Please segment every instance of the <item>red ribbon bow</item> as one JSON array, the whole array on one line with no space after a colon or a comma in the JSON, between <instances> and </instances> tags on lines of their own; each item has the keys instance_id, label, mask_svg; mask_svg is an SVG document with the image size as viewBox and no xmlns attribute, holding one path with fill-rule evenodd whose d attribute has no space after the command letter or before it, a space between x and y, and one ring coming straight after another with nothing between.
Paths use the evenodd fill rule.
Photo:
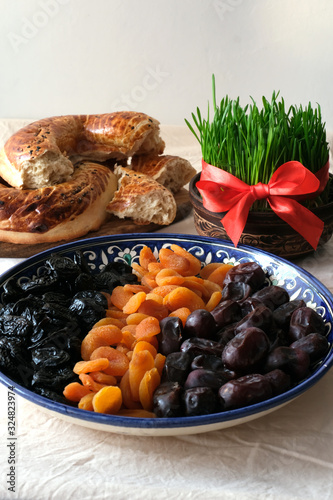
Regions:
<instances>
[{"instance_id":1,"label":"red ribbon bow","mask_svg":"<svg viewBox=\"0 0 333 500\"><path fill-rule=\"evenodd\" d=\"M328 163L315 175L297 161L290 161L280 166L273 174L268 184L259 183L255 185L249 185L227 172L209 164L202 160L202 171L200 180L195 184L203 198L203 206L211 212L227 212L221 221L229 237L236 247L245 225L251 205L257 200L266 199L274 212L307 240L314 249L316 249L325 224L309 210L295 200L317 196L323 190L328 178L329 167Z\"/></svg>"}]
</instances>

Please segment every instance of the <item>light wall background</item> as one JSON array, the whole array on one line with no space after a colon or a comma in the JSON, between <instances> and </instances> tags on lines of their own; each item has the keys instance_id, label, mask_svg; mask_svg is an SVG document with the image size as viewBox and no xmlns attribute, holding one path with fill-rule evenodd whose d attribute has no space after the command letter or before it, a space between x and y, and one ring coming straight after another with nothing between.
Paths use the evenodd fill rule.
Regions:
<instances>
[{"instance_id":1,"label":"light wall background","mask_svg":"<svg viewBox=\"0 0 333 500\"><path fill-rule=\"evenodd\" d=\"M232 98L240 97L241 103L248 103L250 95L259 103L262 96L271 97L273 90L280 91L287 104L320 104L328 130L333 130L333 0L9 0L0 0L0 117L33 119L60 114L99 113L128 109L146 112L165 124L183 125L197 106L206 114L208 100L211 100L211 76L215 73L218 100L227 94Z\"/></svg>"}]
</instances>

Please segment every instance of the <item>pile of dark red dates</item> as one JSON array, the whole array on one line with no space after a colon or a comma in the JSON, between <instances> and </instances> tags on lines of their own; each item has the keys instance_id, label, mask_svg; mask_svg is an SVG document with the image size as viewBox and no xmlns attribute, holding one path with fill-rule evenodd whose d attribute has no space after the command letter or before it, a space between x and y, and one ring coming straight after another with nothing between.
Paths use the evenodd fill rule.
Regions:
<instances>
[{"instance_id":1,"label":"pile of dark red dates","mask_svg":"<svg viewBox=\"0 0 333 500\"><path fill-rule=\"evenodd\" d=\"M221 301L212 312L202 309L192 312L188 317L184 326L177 317L167 317L161 321L161 332L158 337L160 351L166 358L161 384L154 393L154 412L157 417L164 418L202 415L237 409L261 402L285 392L309 376L313 368L329 350L329 343L325 334L326 329L323 319L314 309L307 307L303 300L291 300L287 291L279 286L267 286L266 276L262 268L254 262L246 262L235 266L229 270L225 278Z\"/></svg>"}]
</instances>

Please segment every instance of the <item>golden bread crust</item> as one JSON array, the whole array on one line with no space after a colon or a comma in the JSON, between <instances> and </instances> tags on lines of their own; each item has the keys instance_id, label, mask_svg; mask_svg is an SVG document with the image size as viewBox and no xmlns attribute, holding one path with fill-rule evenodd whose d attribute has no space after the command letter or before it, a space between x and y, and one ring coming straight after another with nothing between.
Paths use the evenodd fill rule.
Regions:
<instances>
[{"instance_id":1,"label":"golden bread crust","mask_svg":"<svg viewBox=\"0 0 333 500\"><path fill-rule=\"evenodd\" d=\"M151 177L175 194L185 185L187 184L196 173L196 170L192 166L188 160L181 158L177 156L149 154L150 155L136 155L132 157L130 166L134 171L142 173Z\"/></svg>"},{"instance_id":2,"label":"golden bread crust","mask_svg":"<svg viewBox=\"0 0 333 500\"><path fill-rule=\"evenodd\" d=\"M13 243L21 243L28 244L44 242L54 242L62 240L67 240L83 236L92 230L97 230L105 220L107 214L105 210L117 186L117 179L110 169L102 165L89 162L83 162L76 167L70 180L61 184L32 190L23 190L0 184L0 240Z\"/></svg>"},{"instance_id":3,"label":"golden bread crust","mask_svg":"<svg viewBox=\"0 0 333 500\"><path fill-rule=\"evenodd\" d=\"M32 123L21 129L9 138L0 154L0 176L13 187L30 188L42 187L66 181L73 173L74 164L81 160L104 161L112 158L118 160L130 157L135 154L141 155L149 153L162 154L165 145L159 134L159 122L143 113L135 112L117 112L99 115L69 115L46 118Z\"/></svg>"}]
</instances>

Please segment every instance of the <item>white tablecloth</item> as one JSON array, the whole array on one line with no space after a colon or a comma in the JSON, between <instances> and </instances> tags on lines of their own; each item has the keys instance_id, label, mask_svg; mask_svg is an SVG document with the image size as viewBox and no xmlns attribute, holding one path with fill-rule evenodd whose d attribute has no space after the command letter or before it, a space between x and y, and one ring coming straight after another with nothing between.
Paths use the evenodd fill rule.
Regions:
<instances>
[{"instance_id":1,"label":"white tablecloth","mask_svg":"<svg viewBox=\"0 0 333 500\"><path fill-rule=\"evenodd\" d=\"M0 499L41 500L93 499L136 500L228 499L247 500L329 500L333 498L333 399L331 389L333 382L333 371L330 371L319 383L290 404L264 417L239 426L203 434L177 437L133 437L92 430L47 415L38 407L21 398L16 398L17 423L16 460L16 493L8 491L7 475L10 471L7 426L7 388L0 385L0 430L1 434L0 471ZM167 144L166 153L179 155L189 159L196 168L200 169L200 149L186 127L162 127L162 134ZM312 256L297 262L333 291L333 239ZM196 234L192 216L159 232L166 232ZM0 125L0 144L25 121L1 120ZM20 260L0 258L0 273Z\"/></svg>"}]
</instances>

